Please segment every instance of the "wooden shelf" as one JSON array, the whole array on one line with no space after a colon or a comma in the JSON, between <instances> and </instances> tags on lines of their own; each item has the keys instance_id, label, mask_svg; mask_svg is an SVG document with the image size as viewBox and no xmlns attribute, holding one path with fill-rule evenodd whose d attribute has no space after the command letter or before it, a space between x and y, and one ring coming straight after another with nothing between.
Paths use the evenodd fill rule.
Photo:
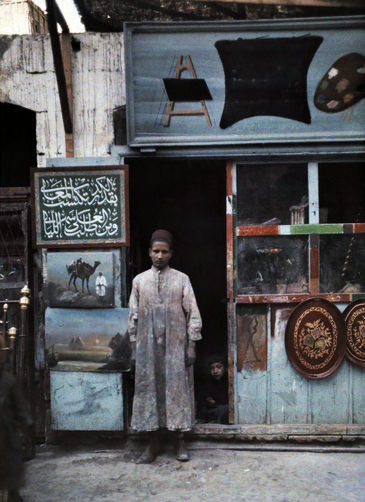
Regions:
<instances>
[{"instance_id":1,"label":"wooden shelf","mask_svg":"<svg viewBox=\"0 0 365 502\"><path fill-rule=\"evenodd\" d=\"M297 235L324 234L344 234L365 233L365 223L346 223L342 224L311 224L289 225L268 225L246 226L236 226L236 237L253 236L265 236L280 235L284 236Z\"/></svg>"},{"instance_id":2,"label":"wooden shelf","mask_svg":"<svg viewBox=\"0 0 365 502\"><path fill-rule=\"evenodd\" d=\"M237 295L236 298L236 303L241 304L248 304L277 303L275 304L284 303L298 303L313 298L321 298L336 303L345 302L345 303L354 301L365 297L365 292L363 293L330 293L308 294L267 294Z\"/></svg>"}]
</instances>

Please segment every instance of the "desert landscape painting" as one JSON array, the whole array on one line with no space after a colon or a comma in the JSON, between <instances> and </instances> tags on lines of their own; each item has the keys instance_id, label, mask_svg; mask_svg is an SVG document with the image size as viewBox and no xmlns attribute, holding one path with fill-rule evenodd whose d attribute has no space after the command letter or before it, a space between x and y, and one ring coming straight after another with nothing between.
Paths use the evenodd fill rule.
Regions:
<instances>
[{"instance_id":1,"label":"desert landscape painting","mask_svg":"<svg viewBox=\"0 0 365 502\"><path fill-rule=\"evenodd\" d=\"M56 308L46 308L46 346L49 367L68 371L125 370L129 369L129 342L127 334L128 309L124 308L90 310L86 309L72 311Z\"/></svg>"},{"instance_id":2,"label":"desert landscape painting","mask_svg":"<svg viewBox=\"0 0 365 502\"><path fill-rule=\"evenodd\" d=\"M48 303L50 307L83 308L105 308L114 306L114 271L113 252L71 251L73 252L48 252L47 258L48 272Z\"/></svg>"}]
</instances>

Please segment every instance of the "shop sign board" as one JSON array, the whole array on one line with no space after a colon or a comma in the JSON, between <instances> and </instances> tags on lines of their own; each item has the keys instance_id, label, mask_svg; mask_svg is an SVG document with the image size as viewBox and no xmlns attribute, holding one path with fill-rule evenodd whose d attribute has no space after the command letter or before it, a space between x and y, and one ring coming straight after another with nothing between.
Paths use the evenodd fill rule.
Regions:
<instances>
[{"instance_id":1,"label":"shop sign board","mask_svg":"<svg viewBox=\"0 0 365 502\"><path fill-rule=\"evenodd\" d=\"M90 168L84 167L66 168L32 169L33 238L35 246L48 248L57 247L82 247L125 246L129 245L128 192L128 166L105 166L101 168Z\"/></svg>"},{"instance_id":2,"label":"shop sign board","mask_svg":"<svg viewBox=\"0 0 365 502\"><path fill-rule=\"evenodd\" d=\"M150 146L243 144L357 141L364 139L365 121L365 57L364 16L342 18L285 19L261 21L185 23L126 23L125 32L128 139L129 146L142 148Z\"/></svg>"}]
</instances>

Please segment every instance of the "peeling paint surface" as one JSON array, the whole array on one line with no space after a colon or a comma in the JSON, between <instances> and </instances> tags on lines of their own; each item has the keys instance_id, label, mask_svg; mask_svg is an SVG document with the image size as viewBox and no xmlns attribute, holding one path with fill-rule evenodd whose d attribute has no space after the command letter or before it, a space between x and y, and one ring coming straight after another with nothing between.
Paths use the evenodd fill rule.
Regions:
<instances>
[{"instance_id":1,"label":"peeling paint surface","mask_svg":"<svg viewBox=\"0 0 365 502\"><path fill-rule=\"evenodd\" d=\"M267 344L266 321L266 315L259 314L249 315L243 312L237 314L237 371L240 372L244 368L248 371L252 372L257 371L265 371L267 367Z\"/></svg>"},{"instance_id":2,"label":"peeling paint surface","mask_svg":"<svg viewBox=\"0 0 365 502\"><path fill-rule=\"evenodd\" d=\"M50 371L51 393L52 428L56 430L87 430L92 431L123 430L122 373L69 372L55 371Z\"/></svg>"},{"instance_id":3,"label":"peeling paint surface","mask_svg":"<svg viewBox=\"0 0 365 502\"><path fill-rule=\"evenodd\" d=\"M288 360L285 349L285 327L293 307L271 306L270 327L267 333L267 370L250 371L245 365L237 366L236 382L237 402L237 423L246 424L361 424L365 422L365 395L363 391L365 384L365 373L362 368L357 367L345 359L337 370L328 377L317 381L310 380L296 372ZM238 332L237 343L240 338Z\"/></svg>"},{"instance_id":4,"label":"peeling paint surface","mask_svg":"<svg viewBox=\"0 0 365 502\"><path fill-rule=\"evenodd\" d=\"M73 95L75 156L104 156L108 154L114 141L113 120L113 109L125 105L125 86L123 52L123 33L86 33L73 36L81 43L81 50L72 52L71 56ZM37 159L38 167L45 167L47 157L65 157L65 137L49 35L27 36L0 36L0 101L24 107L37 112Z\"/></svg>"}]
</instances>

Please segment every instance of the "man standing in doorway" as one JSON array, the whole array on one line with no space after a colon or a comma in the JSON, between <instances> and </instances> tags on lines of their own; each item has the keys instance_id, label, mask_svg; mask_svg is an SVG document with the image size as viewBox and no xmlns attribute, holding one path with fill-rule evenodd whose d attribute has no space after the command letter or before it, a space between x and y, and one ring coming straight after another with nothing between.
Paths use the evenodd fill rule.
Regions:
<instances>
[{"instance_id":1,"label":"man standing in doorway","mask_svg":"<svg viewBox=\"0 0 365 502\"><path fill-rule=\"evenodd\" d=\"M193 369L195 359L195 342L201 339L201 319L192 287L187 275L169 267L169 262L172 256L172 236L167 230L157 230L152 235L149 253L152 263L151 269L135 277L130 298L129 333L132 344L132 360L135 364L135 388L131 427L135 430L149 433L149 442L147 448L138 461L140 463L152 463L160 451L160 442L159 431L166 429L177 433L177 459L181 461L190 460L184 441L184 431L190 431L194 422Z\"/></svg>"}]
</instances>

